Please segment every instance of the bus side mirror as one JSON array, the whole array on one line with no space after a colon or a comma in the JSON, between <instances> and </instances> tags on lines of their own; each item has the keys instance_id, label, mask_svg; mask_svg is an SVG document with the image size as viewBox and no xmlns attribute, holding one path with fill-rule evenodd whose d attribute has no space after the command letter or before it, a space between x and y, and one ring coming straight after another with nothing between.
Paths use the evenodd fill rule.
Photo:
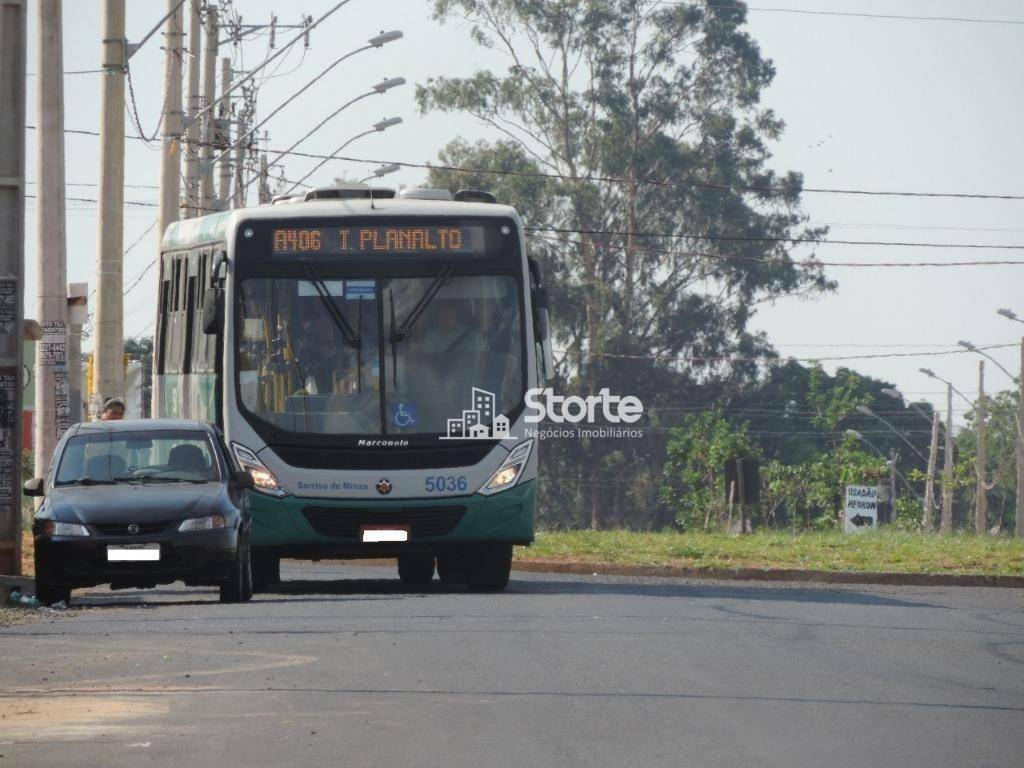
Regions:
<instances>
[{"instance_id":1,"label":"bus side mirror","mask_svg":"<svg viewBox=\"0 0 1024 768\"><path fill-rule=\"evenodd\" d=\"M25 482L23 486L23 492L25 496L32 497L41 497L45 495L45 482L43 478L34 478Z\"/></svg>"},{"instance_id":2,"label":"bus side mirror","mask_svg":"<svg viewBox=\"0 0 1024 768\"><path fill-rule=\"evenodd\" d=\"M204 291L203 305L202 324L204 333L211 335L218 333L221 329L223 324L223 310L224 306L223 295L223 291L216 288L209 288Z\"/></svg>"}]
</instances>

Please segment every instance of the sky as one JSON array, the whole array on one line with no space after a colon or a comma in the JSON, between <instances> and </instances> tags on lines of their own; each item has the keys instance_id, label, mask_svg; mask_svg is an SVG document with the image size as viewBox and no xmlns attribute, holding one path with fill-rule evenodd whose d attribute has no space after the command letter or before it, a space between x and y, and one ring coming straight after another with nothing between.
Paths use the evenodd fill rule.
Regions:
<instances>
[{"instance_id":1,"label":"sky","mask_svg":"<svg viewBox=\"0 0 1024 768\"><path fill-rule=\"evenodd\" d=\"M802 171L807 187L1024 195L1024 154L1019 151L1024 114L1024 24L992 24L811 15L778 12L775 8L1024 20L1024 8L1011 0L789 0L752 2L748 28L778 72L762 101L787 122L786 132L773 149L772 168ZM930 367L972 399L978 387L978 355L916 356L953 349L961 338L977 344L1019 344L1024 328L995 314L1004 306L1024 315L1024 265L912 269L832 267L827 274L840 284L834 293L761 305L752 325L765 331L783 356L822 358L827 371L843 365L896 384L909 398L944 405L944 387L917 371ZM417 113L413 86L435 76L463 76L482 68L504 69L508 61L471 43L465 23L437 24L428 0L353 0L313 32L309 51L297 44L260 90L260 114L265 115L341 55L382 30L402 29L405 39L352 57L267 124L272 148L286 148L340 104L386 77L405 77L410 84L357 103L301 147L325 155L381 118L402 116L403 125L357 141L345 153L375 161L430 162L451 138L494 139L492 131L468 117ZM1024 201L807 194L803 206L813 223L829 223L833 239L1024 246ZM69 74L99 67L102 0L65 0L64 11L65 122L68 129L97 130L101 74ZM68 282L94 282L97 227L96 204L69 198L95 199L99 177L97 137L68 135L66 147L68 192ZM125 217L125 284L141 279L125 298L125 333L132 336L152 326L156 272L142 273L158 252L154 207L126 206ZM819 259L877 263L900 261L1024 260L1024 250L817 245ZM155 35L130 61L139 113L146 134L156 131L162 102L162 35ZM159 176L159 151L136 141L127 141L125 200L155 203ZM275 11L281 24L297 23L303 12L319 17L335 0L299 0L285 5L267 0L234 0L246 23L265 23ZM158 22L166 7L162 0L128 0L128 39L138 41ZM37 223L33 199L28 201L26 229L26 312L31 318L35 305ZM333 162L309 179L318 184L368 175L377 165ZM265 59L267 40L261 37L238 48L221 48L243 70ZM989 392L1013 386L1010 378L989 362L985 386ZM386 177L388 185L419 185L425 173L409 168ZM31 129L27 138L27 180L34 181L39 149ZM301 179L318 161L292 159L284 169L289 179ZM1020 366L1019 347L990 351L1011 372ZM29 16L29 73L37 71L36 25ZM35 78L29 78L28 124L37 121ZM895 353L914 356L836 361L827 358ZM295 33L278 31L279 46ZM810 249L797 248L794 258L810 255Z\"/></svg>"}]
</instances>

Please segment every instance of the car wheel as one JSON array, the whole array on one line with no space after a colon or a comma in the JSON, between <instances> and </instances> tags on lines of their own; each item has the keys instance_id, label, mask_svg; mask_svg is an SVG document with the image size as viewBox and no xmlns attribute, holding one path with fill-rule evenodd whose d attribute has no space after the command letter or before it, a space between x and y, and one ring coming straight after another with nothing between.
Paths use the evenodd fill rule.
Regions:
<instances>
[{"instance_id":1,"label":"car wheel","mask_svg":"<svg viewBox=\"0 0 1024 768\"><path fill-rule=\"evenodd\" d=\"M252 569L254 591L258 593L267 591L267 588L280 582L280 557L268 548L257 547L253 548Z\"/></svg>"},{"instance_id":2,"label":"car wheel","mask_svg":"<svg viewBox=\"0 0 1024 768\"><path fill-rule=\"evenodd\" d=\"M442 552L437 558L437 573L442 584L449 585L465 584L466 580L466 566L464 553L455 549Z\"/></svg>"},{"instance_id":3,"label":"car wheel","mask_svg":"<svg viewBox=\"0 0 1024 768\"><path fill-rule=\"evenodd\" d=\"M62 601L66 602L70 600L71 588L54 584L37 577L35 586L37 599L42 603L47 605L51 605ZM49 571L42 562L38 549L34 556L35 574L41 574Z\"/></svg>"},{"instance_id":4,"label":"car wheel","mask_svg":"<svg viewBox=\"0 0 1024 768\"><path fill-rule=\"evenodd\" d=\"M434 558L429 555L400 555L398 559L398 571L401 584L408 586L423 586L430 583L434 574Z\"/></svg>"},{"instance_id":5,"label":"car wheel","mask_svg":"<svg viewBox=\"0 0 1024 768\"><path fill-rule=\"evenodd\" d=\"M220 587L220 601L227 603L243 602L249 600L252 595L251 583L252 585L251 555L247 537L240 537L229 578Z\"/></svg>"},{"instance_id":6,"label":"car wheel","mask_svg":"<svg viewBox=\"0 0 1024 768\"><path fill-rule=\"evenodd\" d=\"M469 591L494 592L505 590L510 576L512 557L512 544L496 542L477 545L469 549L466 560L466 581Z\"/></svg>"}]
</instances>

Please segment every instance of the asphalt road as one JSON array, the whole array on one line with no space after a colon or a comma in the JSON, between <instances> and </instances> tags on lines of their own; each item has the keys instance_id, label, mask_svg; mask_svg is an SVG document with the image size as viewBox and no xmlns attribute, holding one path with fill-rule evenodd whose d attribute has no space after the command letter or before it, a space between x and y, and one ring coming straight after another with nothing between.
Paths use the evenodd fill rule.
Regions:
<instances>
[{"instance_id":1,"label":"asphalt road","mask_svg":"<svg viewBox=\"0 0 1024 768\"><path fill-rule=\"evenodd\" d=\"M453 592L403 593L389 569L308 564L284 567L284 586L245 605L219 605L212 590L169 588L144 592L88 592L67 615L0 630L0 766L365 766L466 767L605 766L857 766L1019 766L1024 749L1024 590L824 587L515 574L508 593L490 596Z\"/></svg>"}]
</instances>

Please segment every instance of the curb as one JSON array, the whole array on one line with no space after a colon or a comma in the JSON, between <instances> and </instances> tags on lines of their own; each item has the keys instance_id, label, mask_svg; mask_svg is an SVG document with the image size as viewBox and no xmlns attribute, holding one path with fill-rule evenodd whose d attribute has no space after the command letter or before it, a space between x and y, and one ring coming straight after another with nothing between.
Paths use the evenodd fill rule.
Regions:
<instances>
[{"instance_id":1,"label":"curb","mask_svg":"<svg viewBox=\"0 0 1024 768\"><path fill-rule=\"evenodd\" d=\"M583 575L604 575L750 581L810 582L832 584L853 584L907 586L948 586L961 587L1024 588L1024 576L1008 576L973 574L942 574L920 573L832 571L783 569L687 567L665 566L632 566L608 564L528 560L513 562L513 571Z\"/></svg>"}]
</instances>

